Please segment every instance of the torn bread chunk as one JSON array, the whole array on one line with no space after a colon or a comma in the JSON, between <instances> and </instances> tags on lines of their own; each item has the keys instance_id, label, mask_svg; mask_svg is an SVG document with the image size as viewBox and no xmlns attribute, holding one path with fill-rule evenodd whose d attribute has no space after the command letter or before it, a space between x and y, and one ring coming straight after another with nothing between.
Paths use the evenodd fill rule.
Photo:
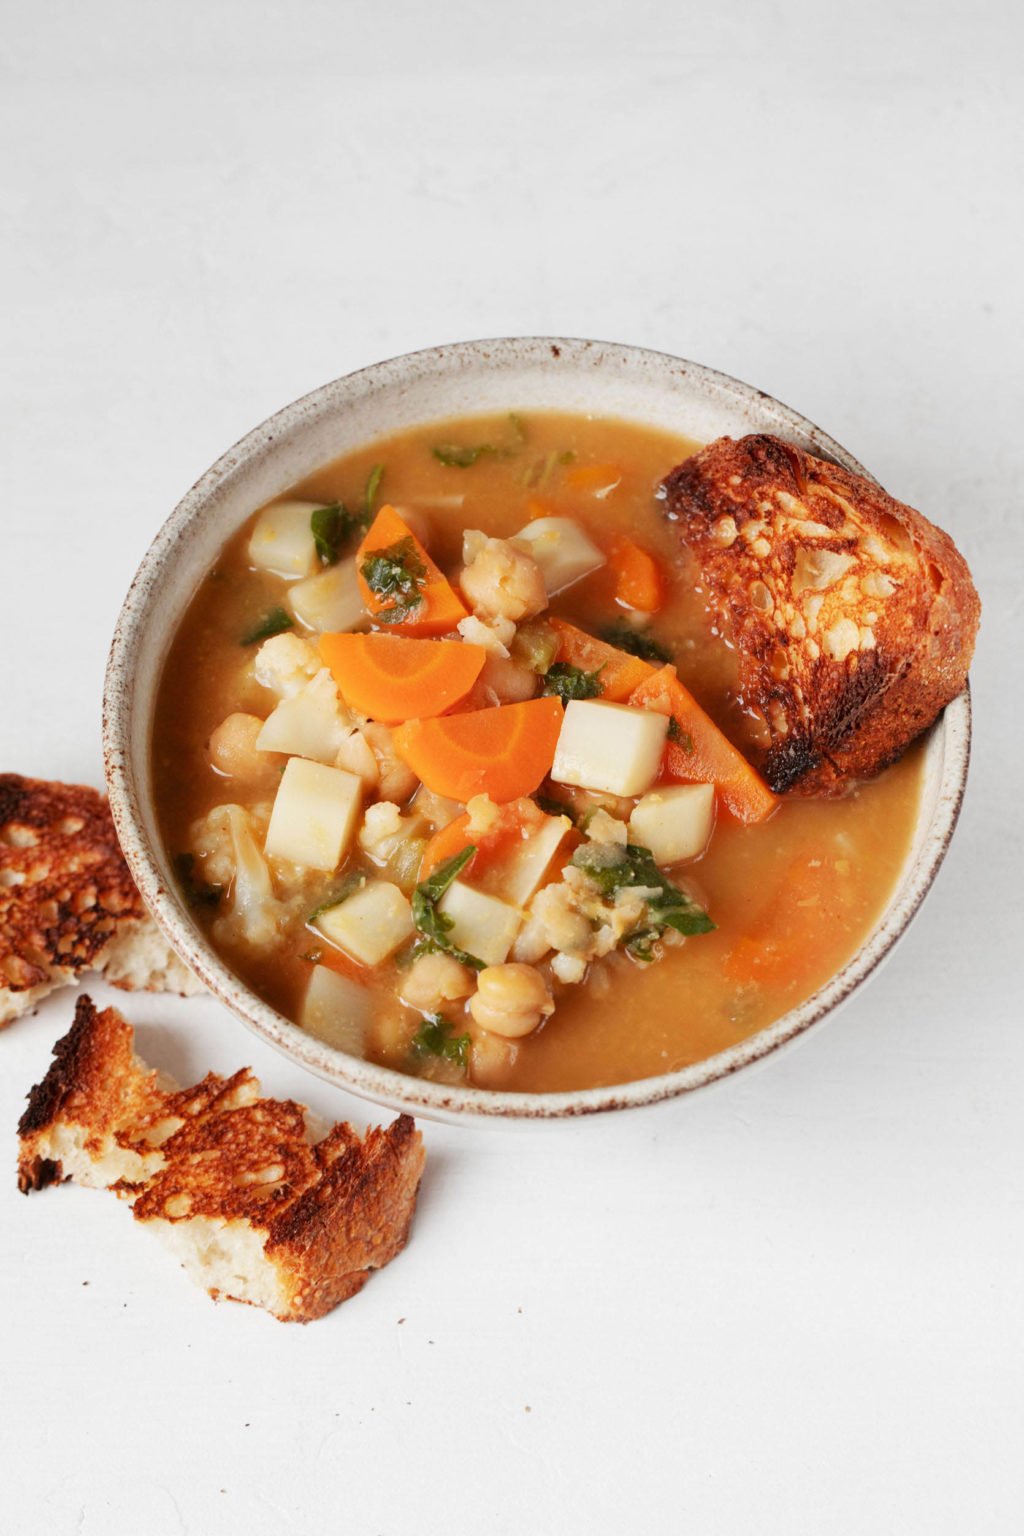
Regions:
<instances>
[{"instance_id":1,"label":"torn bread chunk","mask_svg":"<svg viewBox=\"0 0 1024 1536\"><path fill-rule=\"evenodd\" d=\"M896 759L965 686L980 615L980 603L966 564L950 538L913 508L896 501L874 483L769 435L717 439L673 470L661 486L667 512L695 560L699 579L737 650L741 701L764 719L770 741L760 769L774 791L813 795L841 794L855 780L872 777Z\"/></svg>"},{"instance_id":2,"label":"torn bread chunk","mask_svg":"<svg viewBox=\"0 0 1024 1536\"><path fill-rule=\"evenodd\" d=\"M101 971L108 982L128 990L198 992L202 987L174 953L148 915L120 850L106 799L94 789L2 774L0 778L0 1028L34 1007L52 990L75 981L83 971Z\"/></svg>"},{"instance_id":3,"label":"torn bread chunk","mask_svg":"<svg viewBox=\"0 0 1024 1536\"><path fill-rule=\"evenodd\" d=\"M360 1290L370 1273L398 1255L407 1240L424 1162L422 1138L408 1115L360 1136L344 1122L322 1134L302 1104L260 1098L260 1084L246 1068L225 1079L212 1073L192 1088L181 1089L145 1065L134 1052L134 1030L113 1008L101 1012L83 995L69 1033L57 1043L47 1077L33 1089L19 1127L18 1183L26 1193L66 1179L91 1187L109 1187L132 1204L134 1218L162 1236L189 1274L213 1296L261 1306L282 1320L306 1322L318 1318Z\"/></svg>"}]
</instances>

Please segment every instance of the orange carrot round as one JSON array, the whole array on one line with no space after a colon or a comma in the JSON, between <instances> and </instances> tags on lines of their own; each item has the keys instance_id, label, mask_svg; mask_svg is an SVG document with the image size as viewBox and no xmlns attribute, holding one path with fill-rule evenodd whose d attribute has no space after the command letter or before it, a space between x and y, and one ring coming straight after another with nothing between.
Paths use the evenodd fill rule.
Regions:
<instances>
[{"instance_id":1,"label":"orange carrot round","mask_svg":"<svg viewBox=\"0 0 1024 1536\"><path fill-rule=\"evenodd\" d=\"M387 724L396 724L414 718L440 715L471 692L487 657L483 647L452 641L408 638L386 633L361 634L323 634L319 645L321 656L334 677L345 703L362 714Z\"/></svg>"},{"instance_id":2,"label":"orange carrot round","mask_svg":"<svg viewBox=\"0 0 1024 1536\"><path fill-rule=\"evenodd\" d=\"M665 596L665 580L663 570L652 554L627 537L621 537L612 544L609 560L609 564L616 578L616 600L621 606L644 613L655 613L661 609Z\"/></svg>"},{"instance_id":3,"label":"orange carrot round","mask_svg":"<svg viewBox=\"0 0 1024 1536\"><path fill-rule=\"evenodd\" d=\"M554 697L542 697L522 703L428 719L416 719L397 727L392 736L399 755L427 787L438 794L465 803L476 794L486 794L497 803L504 803L535 792L551 767L563 717L562 703Z\"/></svg>"}]
</instances>

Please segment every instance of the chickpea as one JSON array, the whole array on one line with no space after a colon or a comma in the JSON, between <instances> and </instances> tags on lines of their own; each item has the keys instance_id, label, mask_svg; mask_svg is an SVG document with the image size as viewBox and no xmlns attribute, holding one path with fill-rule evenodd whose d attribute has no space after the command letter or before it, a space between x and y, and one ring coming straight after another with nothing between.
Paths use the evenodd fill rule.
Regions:
<instances>
[{"instance_id":1,"label":"chickpea","mask_svg":"<svg viewBox=\"0 0 1024 1536\"><path fill-rule=\"evenodd\" d=\"M211 735L208 746L210 764L220 773L231 778L244 779L255 785L276 783L282 758L281 754L260 751L255 744L264 723L257 715L235 712L226 717Z\"/></svg>"},{"instance_id":2,"label":"chickpea","mask_svg":"<svg viewBox=\"0 0 1024 1536\"><path fill-rule=\"evenodd\" d=\"M487 697L487 704L523 702L533 697L537 687L537 675L530 669L513 660L490 654L485 661L476 686L482 689Z\"/></svg>"},{"instance_id":3,"label":"chickpea","mask_svg":"<svg viewBox=\"0 0 1024 1536\"><path fill-rule=\"evenodd\" d=\"M485 968L478 976L478 990L470 1000L469 1007L475 1022L481 1029L509 1038L518 1038L531 1032L554 1011L554 1004L544 978L533 966L520 963L506 963Z\"/></svg>"},{"instance_id":4,"label":"chickpea","mask_svg":"<svg viewBox=\"0 0 1024 1536\"><path fill-rule=\"evenodd\" d=\"M423 1012L435 1012L445 1003L466 997L473 991L473 980L468 970L449 955L436 953L423 955L416 959L405 976L401 988L402 999L408 1006Z\"/></svg>"},{"instance_id":5,"label":"chickpea","mask_svg":"<svg viewBox=\"0 0 1024 1536\"><path fill-rule=\"evenodd\" d=\"M504 1087L520 1049L516 1042L482 1030L473 1031L470 1053L470 1079L476 1086L500 1088Z\"/></svg>"},{"instance_id":6,"label":"chickpea","mask_svg":"<svg viewBox=\"0 0 1024 1536\"><path fill-rule=\"evenodd\" d=\"M547 594L543 576L533 557L510 541L490 538L475 554L462 572L461 585L463 592L478 614L490 618L505 618L516 622L540 613L547 605Z\"/></svg>"},{"instance_id":7,"label":"chickpea","mask_svg":"<svg viewBox=\"0 0 1024 1536\"><path fill-rule=\"evenodd\" d=\"M419 782L416 776L398 755L394 747L391 728L378 722L370 722L362 727L362 733L372 749L377 762L379 778L379 793L382 798L400 805L404 804L414 792Z\"/></svg>"}]
</instances>

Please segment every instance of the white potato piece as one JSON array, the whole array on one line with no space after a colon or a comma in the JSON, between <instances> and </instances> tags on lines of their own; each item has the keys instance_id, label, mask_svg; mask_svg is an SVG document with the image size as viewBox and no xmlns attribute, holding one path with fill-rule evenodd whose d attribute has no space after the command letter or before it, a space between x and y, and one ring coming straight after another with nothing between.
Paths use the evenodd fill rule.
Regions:
<instances>
[{"instance_id":1,"label":"white potato piece","mask_svg":"<svg viewBox=\"0 0 1024 1536\"><path fill-rule=\"evenodd\" d=\"M539 887L543 878L572 824L567 816L545 817L544 823L520 842L509 862L508 870L502 884L503 894L513 903L521 907L526 905Z\"/></svg>"},{"instance_id":2,"label":"white potato piece","mask_svg":"<svg viewBox=\"0 0 1024 1536\"><path fill-rule=\"evenodd\" d=\"M256 567L286 578L309 577L318 567L318 558L310 518L320 503L290 500L273 504L261 513L254 527L249 543L249 558Z\"/></svg>"},{"instance_id":3,"label":"white potato piece","mask_svg":"<svg viewBox=\"0 0 1024 1536\"><path fill-rule=\"evenodd\" d=\"M296 694L281 701L263 724L256 741L259 751L284 753L333 765L341 748L352 728L351 717L339 702L336 685L329 671L324 668Z\"/></svg>"},{"instance_id":4,"label":"white potato piece","mask_svg":"<svg viewBox=\"0 0 1024 1536\"><path fill-rule=\"evenodd\" d=\"M515 535L515 539L526 543L543 576L549 599L606 563L606 557L574 520L560 516L533 520Z\"/></svg>"},{"instance_id":5,"label":"white potato piece","mask_svg":"<svg viewBox=\"0 0 1024 1536\"><path fill-rule=\"evenodd\" d=\"M305 867L331 872L338 867L351 842L361 809L362 787L360 778L343 770L293 756L287 764L276 796L265 841L265 853Z\"/></svg>"},{"instance_id":6,"label":"white potato piece","mask_svg":"<svg viewBox=\"0 0 1024 1536\"><path fill-rule=\"evenodd\" d=\"M410 938L414 931L411 905L400 889L392 883L374 880L368 882L348 898L318 915L313 924L327 940L366 966L377 966Z\"/></svg>"},{"instance_id":7,"label":"white potato piece","mask_svg":"<svg viewBox=\"0 0 1024 1536\"><path fill-rule=\"evenodd\" d=\"M515 907L456 880L438 904L438 910L454 922L448 937L454 945L490 966L505 962L521 923L521 914Z\"/></svg>"},{"instance_id":8,"label":"white potato piece","mask_svg":"<svg viewBox=\"0 0 1024 1536\"><path fill-rule=\"evenodd\" d=\"M336 1048L358 1057L365 1056L365 1042L371 1016L371 1002L368 988L326 966L314 965L307 987L298 1019L300 1026L315 1037Z\"/></svg>"},{"instance_id":9,"label":"white potato piece","mask_svg":"<svg viewBox=\"0 0 1024 1536\"><path fill-rule=\"evenodd\" d=\"M598 700L572 700L567 704L551 773L552 779L559 783L626 797L642 795L650 789L659 771L669 724L668 717L654 712Z\"/></svg>"},{"instance_id":10,"label":"white potato piece","mask_svg":"<svg viewBox=\"0 0 1024 1536\"><path fill-rule=\"evenodd\" d=\"M657 864L666 867L696 857L704 851L713 828L715 791L712 784L682 784L664 786L650 791L639 800L630 817L629 830L631 842L648 848Z\"/></svg>"},{"instance_id":11,"label":"white potato piece","mask_svg":"<svg viewBox=\"0 0 1024 1536\"><path fill-rule=\"evenodd\" d=\"M309 628L320 633L348 632L354 630L367 616L358 582L355 558L343 561L297 583L288 590L286 602L297 619Z\"/></svg>"}]
</instances>

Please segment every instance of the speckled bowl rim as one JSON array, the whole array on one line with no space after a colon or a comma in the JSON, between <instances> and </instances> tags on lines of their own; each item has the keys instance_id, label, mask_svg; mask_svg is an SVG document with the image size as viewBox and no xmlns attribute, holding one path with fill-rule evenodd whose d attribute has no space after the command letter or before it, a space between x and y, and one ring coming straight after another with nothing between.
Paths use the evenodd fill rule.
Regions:
<instances>
[{"instance_id":1,"label":"speckled bowl rim","mask_svg":"<svg viewBox=\"0 0 1024 1536\"><path fill-rule=\"evenodd\" d=\"M822 454L862 474L865 469L828 434L769 395L716 370L649 349L570 338L522 337L453 343L389 359L326 384L282 409L230 448L189 491L160 530L138 568L119 615L109 655L103 698L103 740L105 772L115 825L131 871L152 914L179 955L216 997L268 1044L323 1079L376 1103L455 1123L464 1121L560 1119L652 1104L717 1083L803 1037L837 1010L887 957L911 921L935 879L955 829L967 779L972 732L969 690L949 705L931 733L940 737L941 767L933 814L894 902L851 960L808 1000L739 1044L687 1067L660 1075L603 1087L536 1094L454 1086L424 1081L350 1056L311 1037L263 1001L225 965L193 923L181 899L165 879L143 822L131 749L134 701L133 674L140 634L189 525L200 516L216 489L253 459L271 452L314 413L338 409L368 389L375 395L401 385L410 376L490 362L559 361L652 369L679 376L763 419L760 429L792 433Z\"/></svg>"}]
</instances>

